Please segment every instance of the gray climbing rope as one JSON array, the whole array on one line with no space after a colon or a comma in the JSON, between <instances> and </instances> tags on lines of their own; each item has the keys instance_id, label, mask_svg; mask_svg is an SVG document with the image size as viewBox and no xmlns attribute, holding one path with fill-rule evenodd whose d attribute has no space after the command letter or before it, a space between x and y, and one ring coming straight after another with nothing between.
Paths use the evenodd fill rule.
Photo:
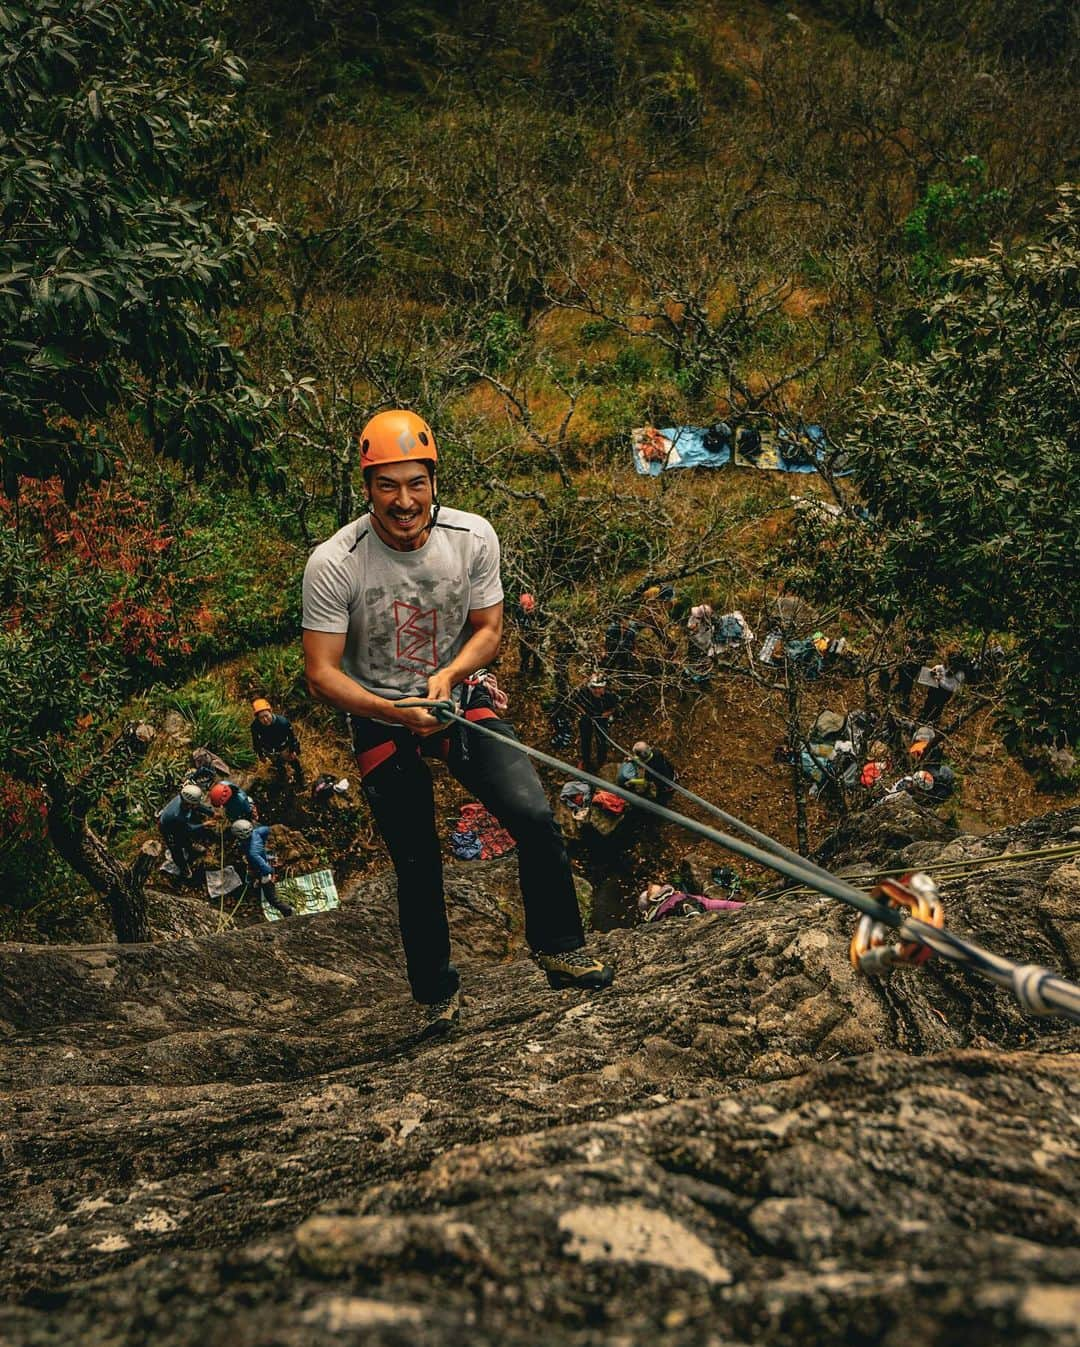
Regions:
<instances>
[{"instance_id":1,"label":"gray climbing rope","mask_svg":"<svg viewBox=\"0 0 1080 1347\"><path fill-rule=\"evenodd\" d=\"M1080 988L1038 965L1018 965L934 925L905 914L902 909L884 903L727 814L724 821L761 841L761 846L699 822L597 776L574 767L553 756L461 715L454 702L412 698L397 702L400 707L428 710L442 724L456 723L473 732L492 737L560 773L615 794L632 806L683 828L724 849L785 876L810 889L847 904L883 926L894 929L902 941L923 945L944 959L974 971L1008 988L1026 1012L1037 1016L1062 1015L1080 1023ZM723 812L698 797L692 797L716 814Z\"/></svg>"}]
</instances>

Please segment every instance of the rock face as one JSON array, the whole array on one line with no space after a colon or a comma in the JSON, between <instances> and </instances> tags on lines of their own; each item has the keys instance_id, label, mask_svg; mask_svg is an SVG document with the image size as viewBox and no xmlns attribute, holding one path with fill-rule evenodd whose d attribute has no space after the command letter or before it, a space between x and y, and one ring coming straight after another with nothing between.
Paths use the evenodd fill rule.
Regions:
<instances>
[{"instance_id":1,"label":"rock face","mask_svg":"<svg viewBox=\"0 0 1080 1347\"><path fill-rule=\"evenodd\" d=\"M619 967L615 987L599 995L552 991L525 958L497 901L514 891L514 863L503 861L448 870L455 936L468 998L463 1032L445 1042L422 1039L402 978L391 883L384 876L337 913L148 946L0 947L3 1245L0 1344L220 1344L697 1343L1078 1344L1080 1329L1080 1028L1026 1018L1002 991L936 962L876 984L851 969L846 950L855 915L827 900L796 893L753 900L744 911L609 933L595 942ZM949 925L1000 952L1077 976L1080 863L1074 855L1002 858L1063 843L1080 810L989 838L914 836L883 815L876 863L917 852L920 864L950 866L942 886ZM876 849L864 820L853 849L834 863L863 865Z\"/></svg>"}]
</instances>

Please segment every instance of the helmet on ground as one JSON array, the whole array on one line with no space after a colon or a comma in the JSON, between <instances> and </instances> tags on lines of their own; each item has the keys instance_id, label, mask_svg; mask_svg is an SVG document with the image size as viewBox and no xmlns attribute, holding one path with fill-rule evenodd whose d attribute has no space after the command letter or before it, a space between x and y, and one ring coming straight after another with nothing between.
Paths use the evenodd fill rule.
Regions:
<instances>
[{"instance_id":1,"label":"helmet on ground","mask_svg":"<svg viewBox=\"0 0 1080 1347\"><path fill-rule=\"evenodd\" d=\"M264 698L256 698L251 704L253 712L257 714L263 711L268 711L272 710L270 702Z\"/></svg>"},{"instance_id":2,"label":"helmet on ground","mask_svg":"<svg viewBox=\"0 0 1080 1347\"><path fill-rule=\"evenodd\" d=\"M588 687L595 690L602 690L606 689L607 683L605 676L600 673L595 673L589 678Z\"/></svg>"},{"instance_id":3,"label":"helmet on ground","mask_svg":"<svg viewBox=\"0 0 1080 1347\"><path fill-rule=\"evenodd\" d=\"M209 793L209 799L211 804L215 807L223 807L232 797L233 793L233 789L228 783L222 782L218 782L211 789Z\"/></svg>"},{"instance_id":4,"label":"helmet on ground","mask_svg":"<svg viewBox=\"0 0 1080 1347\"><path fill-rule=\"evenodd\" d=\"M241 818L234 821L231 825L230 830L233 836L240 840L245 840L252 835L254 827L253 823L249 819Z\"/></svg>"},{"instance_id":5,"label":"helmet on ground","mask_svg":"<svg viewBox=\"0 0 1080 1347\"><path fill-rule=\"evenodd\" d=\"M522 610L527 613L534 611L536 604L535 598L531 593L523 592L519 597L519 603Z\"/></svg>"},{"instance_id":6,"label":"helmet on ground","mask_svg":"<svg viewBox=\"0 0 1080 1347\"><path fill-rule=\"evenodd\" d=\"M404 409L396 409L378 413L367 422L360 434L360 465L363 470L378 465L425 459L437 462L437 449L434 435L426 421L415 413Z\"/></svg>"},{"instance_id":7,"label":"helmet on ground","mask_svg":"<svg viewBox=\"0 0 1080 1347\"><path fill-rule=\"evenodd\" d=\"M180 790L180 797L184 804L194 806L202 803L204 798L204 793L201 787L195 781L188 781L183 784Z\"/></svg>"},{"instance_id":8,"label":"helmet on ground","mask_svg":"<svg viewBox=\"0 0 1080 1347\"><path fill-rule=\"evenodd\" d=\"M916 786L920 789L926 791L932 790L934 786L934 776L928 771L922 770L914 773L913 780Z\"/></svg>"}]
</instances>

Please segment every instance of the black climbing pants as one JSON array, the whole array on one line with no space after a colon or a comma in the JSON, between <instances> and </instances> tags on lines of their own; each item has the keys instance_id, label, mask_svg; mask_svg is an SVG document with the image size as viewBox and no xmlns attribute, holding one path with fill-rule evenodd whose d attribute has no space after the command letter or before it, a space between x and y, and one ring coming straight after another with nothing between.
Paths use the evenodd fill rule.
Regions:
<instances>
[{"instance_id":1,"label":"black climbing pants","mask_svg":"<svg viewBox=\"0 0 1080 1347\"><path fill-rule=\"evenodd\" d=\"M591 773L607 761L607 741L602 731L602 722L592 716L584 715L579 719L580 751L583 768Z\"/></svg>"},{"instance_id":2,"label":"black climbing pants","mask_svg":"<svg viewBox=\"0 0 1080 1347\"><path fill-rule=\"evenodd\" d=\"M301 787L305 784L304 772L298 749L284 748L274 752L270 757L277 775L284 777L291 771L294 777L296 786Z\"/></svg>"},{"instance_id":3,"label":"black climbing pants","mask_svg":"<svg viewBox=\"0 0 1080 1347\"><path fill-rule=\"evenodd\" d=\"M183 872L189 872L198 858L194 849L196 844L207 839L197 831L185 827L167 830L162 829L162 833L174 864Z\"/></svg>"},{"instance_id":4,"label":"black climbing pants","mask_svg":"<svg viewBox=\"0 0 1080 1347\"><path fill-rule=\"evenodd\" d=\"M353 742L364 794L395 866L400 927L411 991L417 1001L431 1005L455 991L460 977L450 958L450 937L444 897L442 861L430 771L424 757L442 758L455 778L495 816L517 843L526 938L533 951L554 953L579 948L585 940L565 843L537 774L526 757L500 741L454 723L446 732L425 738L374 721L352 717ZM467 713L505 739L516 739L513 729L487 709Z\"/></svg>"}]
</instances>

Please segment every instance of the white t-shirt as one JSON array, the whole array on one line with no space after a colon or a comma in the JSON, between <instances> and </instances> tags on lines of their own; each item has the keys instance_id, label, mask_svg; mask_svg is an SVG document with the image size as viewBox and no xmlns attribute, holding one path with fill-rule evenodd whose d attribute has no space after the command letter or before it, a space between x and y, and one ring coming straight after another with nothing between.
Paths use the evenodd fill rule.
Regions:
<instances>
[{"instance_id":1,"label":"white t-shirt","mask_svg":"<svg viewBox=\"0 0 1080 1347\"><path fill-rule=\"evenodd\" d=\"M489 521L477 515L441 506L434 524L421 548L398 552L380 540L367 515L353 521L315 549L307 562L303 583L303 627L308 630L347 635L341 668L367 690L388 699L426 695L428 677L451 662L471 634L467 621L469 611L490 607L502 601L499 541Z\"/></svg>"}]
</instances>

